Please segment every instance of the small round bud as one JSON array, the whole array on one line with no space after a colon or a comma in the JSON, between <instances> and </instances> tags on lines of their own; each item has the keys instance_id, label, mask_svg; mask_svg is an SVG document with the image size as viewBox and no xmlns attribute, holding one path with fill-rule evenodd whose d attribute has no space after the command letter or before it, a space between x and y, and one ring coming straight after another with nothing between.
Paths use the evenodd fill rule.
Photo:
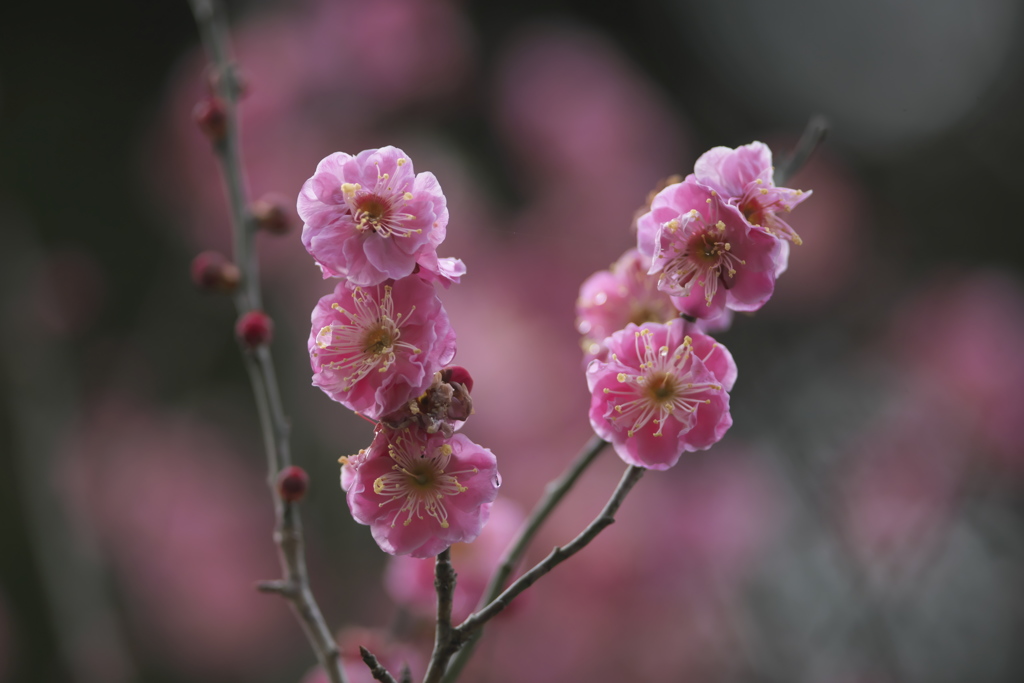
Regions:
<instances>
[{"instance_id":1,"label":"small round bud","mask_svg":"<svg viewBox=\"0 0 1024 683\"><path fill-rule=\"evenodd\" d=\"M259 228L273 234L286 234L292 226L292 214L288 201L281 195L277 193L269 193L254 202L251 207L251 212Z\"/></svg>"},{"instance_id":2,"label":"small round bud","mask_svg":"<svg viewBox=\"0 0 1024 683\"><path fill-rule=\"evenodd\" d=\"M299 502L305 495L309 486L309 477L305 470L298 466L292 465L280 471L277 478L277 490L282 500L289 502Z\"/></svg>"},{"instance_id":3,"label":"small round bud","mask_svg":"<svg viewBox=\"0 0 1024 683\"><path fill-rule=\"evenodd\" d=\"M198 254L193 260L191 266L191 277L196 286L205 291L231 292L236 289L241 277L239 269L218 252L212 251L208 251Z\"/></svg>"},{"instance_id":4,"label":"small round bud","mask_svg":"<svg viewBox=\"0 0 1024 683\"><path fill-rule=\"evenodd\" d=\"M252 310L240 317L236 324L236 335L241 343L248 348L254 348L271 343L273 329L273 323L269 316L260 310Z\"/></svg>"},{"instance_id":5,"label":"small round bud","mask_svg":"<svg viewBox=\"0 0 1024 683\"><path fill-rule=\"evenodd\" d=\"M462 384L467 392L471 392L473 387L473 380L468 370L460 366L450 366L442 370L442 380L447 383L457 383Z\"/></svg>"},{"instance_id":6,"label":"small round bud","mask_svg":"<svg viewBox=\"0 0 1024 683\"><path fill-rule=\"evenodd\" d=\"M227 114L223 103L217 97L206 97L199 101L193 109L193 118L200 129L213 143L218 143L223 141L227 133Z\"/></svg>"}]
</instances>

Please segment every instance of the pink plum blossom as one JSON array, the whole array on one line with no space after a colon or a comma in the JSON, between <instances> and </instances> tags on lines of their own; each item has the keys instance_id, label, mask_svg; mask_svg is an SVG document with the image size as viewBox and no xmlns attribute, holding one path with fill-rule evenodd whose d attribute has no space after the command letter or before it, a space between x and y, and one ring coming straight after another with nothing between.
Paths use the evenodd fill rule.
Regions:
<instances>
[{"instance_id":1,"label":"pink plum blossom","mask_svg":"<svg viewBox=\"0 0 1024 683\"><path fill-rule=\"evenodd\" d=\"M651 469L664 470L674 465L684 451L704 450L720 440L731 425L728 393L736 380L737 370L730 352L710 337L697 332L686 333L685 321L676 319L666 324L646 323L639 327L632 324L608 337L609 361L595 360L588 366L587 379L592 396L589 415L592 427L599 436L612 443L619 456L627 463Z\"/></svg>"},{"instance_id":2,"label":"pink plum blossom","mask_svg":"<svg viewBox=\"0 0 1024 683\"><path fill-rule=\"evenodd\" d=\"M759 309L770 297L774 289L776 275L784 266L783 243L763 231L750 226L735 207L728 205L713 191L698 184L691 174L685 181L667 187L655 196L650 211L637 219L639 252L652 260L650 274L659 274L658 288L676 298L675 303L684 314L705 319L718 317L724 309L751 311Z\"/></svg>"},{"instance_id":3,"label":"pink plum blossom","mask_svg":"<svg viewBox=\"0 0 1024 683\"><path fill-rule=\"evenodd\" d=\"M437 266L436 247L444 238L448 217L445 198L433 173L414 174L412 162L402 150L390 146L364 151L355 157L338 151L319 162L315 175L303 185L297 204L298 212L303 221L302 242L320 266L324 277L345 277L356 285L367 286L411 275L421 258L435 272L443 272Z\"/></svg>"},{"instance_id":4,"label":"pink plum blossom","mask_svg":"<svg viewBox=\"0 0 1024 683\"><path fill-rule=\"evenodd\" d=\"M604 339L630 323L638 325L647 322L665 323L680 316L672 297L657 288L658 279L647 274L652 262L635 249L629 249L607 270L597 272L582 283L576 305L578 331L584 335L582 345L588 360L604 356L607 350L603 343ZM726 310L719 317L709 321L702 321L701 331L726 329L731 322L731 312Z\"/></svg>"},{"instance_id":5,"label":"pink plum blossom","mask_svg":"<svg viewBox=\"0 0 1024 683\"><path fill-rule=\"evenodd\" d=\"M755 142L734 149L716 146L697 159L694 169L694 176L697 182L715 191L731 205L737 207L752 226L761 228L773 235L800 245L802 240L783 217L813 193L775 186L773 177L772 152L765 143Z\"/></svg>"},{"instance_id":6,"label":"pink plum blossom","mask_svg":"<svg viewBox=\"0 0 1024 683\"><path fill-rule=\"evenodd\" d=\"M429 434L417 428L399 430L379 429L369 449L354 462L345 463L351 474L343 477L349 506L355 520L371 526L371 533L381 549L390 554L424 558L434 556L455 543L464 543L474 541L486 522L500 482L495 456L459 433L447 440L442 434Z\"/></svg>"},{"instance_id":7,"label":"pink plum blossom","mask_svg":"<svg viewBox=\"0 0 1024 683\"><path fill-rule=\"evenodd\" d=\"M393 412L427 388L438 370L453 359L455 352L455 335L445 311L431 284L414 277L364 288L340 281L333 293L322 297L312 313L312 327L308 345L313 373L313 383L338 402L373 419Z\"/></svg>"},{"instance_id":8,"label":"pink plum blossom","mask_svg":"<svg viewBox=\"0 0 1024 683\"><path fill-rule=\"evenodd\" d=\"M647 322L665 323L679 315L669 296L657 288L657 279L646 274L652 262L634 249L629 249L607 270L597 272L586 280L581 286L576 305L578 331L584 335L583 343L584 351L591 357L596 357L603 350L601 342L615 331L622 329L629 323L640 324Z\"/></svg>"}]
</instances>

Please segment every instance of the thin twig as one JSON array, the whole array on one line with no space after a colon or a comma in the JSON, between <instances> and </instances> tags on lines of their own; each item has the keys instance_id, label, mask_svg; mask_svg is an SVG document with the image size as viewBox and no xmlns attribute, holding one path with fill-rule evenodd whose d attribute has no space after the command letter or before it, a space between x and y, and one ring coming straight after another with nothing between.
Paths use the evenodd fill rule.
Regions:
<instances>
[{"instance_id":1,"label":"thin twig","mask_svg":"<svg viewBox=\"0 0 1024 683\"><path fill-rule=\"evenodd\" d=\"M265 582L260 585L261 590L279 593L290 602L321 664L332 683L345 683L338 647L311 591L305 561L304 540L298 506L281 498L275 485L278 472L291 464L290 423L285 415L270 351L265 345L242 353L252 384L265 444L268 469L268 482L273 495L276 516L275 539L284 576L280 581ZM237 76L229 58L227 27L222 8L216 0L190 0L203 42L213 66L216 86L224 107L226 120L226 136L214 146L220 161L230 206L234 241L234 259L242 274L242 285L234 297L238 315L261 307L258 268L254 240L254 224L249 210L239 143L239 132L236 106L240 90Z\"/></svg>"},{"instance_id":2,"label":"thin twig","mask_svg":"<svg viewBox=\"0 0 1024 683\"><path fill-rule=\"evenodd\" d=\"M448 658L452 656L491 619L505 609L516 597L557 566L583 549L603 530L614 523L616 514L626 496L647 470L636 466L628 466L618 485L601 512L575 539L565 546L554 548L547 557L517 579L503 592L485 607L471 615L460 625L453 629L446 654ZM449 680L454 680L456 672Z\"/></svg>"},{"instance_id":3,"label":"thin twig","mask_svg":"<svg viewBox=\"0 0 1024 683\"><path fill-rule=\"evenodd\" d=\"M803 166L820 143L824 140L829 127L827 119L819 113L811 117L800 139L794 149L786 159L778 164L773 179L776 186L784 186Z\"/></svg>"},{"instance_id":4,"label":"thin twig","mask_svg":"<svg viewBox=\"0 0 1024 683\"><path fill-rule=\"evenodd\" d=\"M552 480L545 488L544 494L520 530L518 535L507 549L477 606L477 610L481 610L498 597L504 589L509 578L542 525L583 473L593 462L608 443L596 435L590 439L571 464L558 479ZM443 679L446 683L450 683L455 680L471 656L476 642L482 633L482 629L477 629L454 657Z\"/></svg>"},{"instance_id":5,"label":"thin twig","mask_svg":"<svg viewBox=\"0 0 1024 683\"><path fill-rule=\"evenodd\" d=\"M435 587L437 594L437 618L434 649L423 683L437 683L444 673L447 662L451 655L443 656L448 649L452 634L452 617L453 599L456 582L456 575L451 563L451 551L449 547L437 555L435 569Z\"/></svg>"},{"instance_id":6,"label":"thin twig","mask_svg":"<svg viewBox=\"0 0 1024 683\"><path fill-rule=\"evenodd\" d=\"M545 559L521 576L485 608L473 614L455 630L461 634L467 634L481 627L508 606L512 600L555 567L584 548L604 529L614 523L614 517L626 496L647 470L637 466L629 466L624 473L617 487L602 511L585 530L566 546L554 548Z\"/></svg>"},{"instance_id":7,"label":"thin twig","mask_svg":"<svg viewBox=\"0 0 1024 683\"><path fill-rule=\"evenodd\" d=\"M382 683L396 683L396 681L390 673L369 650L362 646L360 646L359 650L364 663L368 666L374 679Z\"/></svg>"}]
</instances>

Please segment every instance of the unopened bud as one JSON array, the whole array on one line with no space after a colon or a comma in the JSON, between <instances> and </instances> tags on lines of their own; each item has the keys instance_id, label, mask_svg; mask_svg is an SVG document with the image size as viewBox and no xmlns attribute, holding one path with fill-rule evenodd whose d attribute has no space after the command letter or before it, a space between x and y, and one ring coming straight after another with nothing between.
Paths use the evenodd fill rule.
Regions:
<instances>
[{"instance_id":1,"label":"unopened bud","mask_svg":"<svg viewBox=\"0 0 1024 683\"><path fill-rule=\"evenodd\" d=\"M270 317L261 310L252 310L240 317L236 324L236 335L241 343L248 348L254 348L271 343L273 329L273 323Z\"/></svg>"},{"instance_id":2,"label":"unopened bud","mask_svg":"<svg viewBox=\"0 0 1024 683\"><path fill-rule=\"evenodd\" d=\"M207 251L199 254L193 259L191 266L191 276L194 283L203 291L231 292L236 289L241 277L238 267L229 261L221 253L214 251Z\"/></svg>"},{"instance_id":3,"label":"unopened bud","mask_svg":"<svg viewBox=\"0 0 1024 683\"><path fill-rule=\"evenodd\" d=\"M305 470L297 466L293 465L285 468L279 472L277 479L277 490L282 500L289 502L299 502L305 495L309 486L309 477Z\"/></svg>"},{"instance_id":4,"label":"unopened bud","mask_svg":"<svg viewBox=\"0 0 1024 683\"><path fill-rule=\"evenodd\" d=\"M273 234L286 234L290 229L293 221L289 203L283 196L277 193L269 193L252 203L251 212L259 228Z\"/></svg>"},{"instance_id":5,"label":"unopened bud","mask_svg":"<svg viewBox=\"0 0 1024 683\"><path fill-rule=\"evenodd\" d=\"M467 392L471 392L473 387L473 380L468 370L460 366L449 366L441 370L442 376L442 381L449 383L457 383L462 385Z\"/></svg>"},{"instance_id":6,"label":"unopened bud","mask_svg":"<svg viewBox=\"0 0 1024 683\"><path fill-rule=\"evenodd\" d=\"M204 98L197 103L193 109L193 118L200 129L212 143L220 143L225 139L227 132L227 114L223 102L219 99L213 96Z\"/></svg>"}]
</instances>

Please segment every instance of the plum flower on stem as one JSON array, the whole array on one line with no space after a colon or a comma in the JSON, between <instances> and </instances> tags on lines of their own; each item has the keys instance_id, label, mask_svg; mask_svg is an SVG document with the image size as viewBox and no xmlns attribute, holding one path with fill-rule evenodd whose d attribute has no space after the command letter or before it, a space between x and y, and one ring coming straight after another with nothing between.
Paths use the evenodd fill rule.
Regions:
<instances>
[{"instance_id":1,"label":"plum flower on stem","mask_svg":"<svg viewBox=\"0 0 1024 683\"><path fill-rule=\"evenodd\" d=\"M346 277L355 285L368 286L411 275L420 262L433 272L452 279L448 270L458 271L453 259L451 268L437 268L436 246L444 239L448 216L445 197L432 173L414 174L412 162L403 151L391 146L363 151L355 157L338 151L320 162L313 177L306 181L298 197L297 210L303 221L302 242L321 268L324 277Z\"/></svg>"},{"instance_id":2,"label":"plum flower on stem","mask_svg":"<svg viewBox=\"0 0 1024 683\"><path fill-rule=\"evenodd\" d=\"M729 204L737 207L750 225L764 230L770 234L798 245L802 244L801 238L782 217L813 193L775 186L773 176L772 153L769 146L757 141L734 149L716 146L704 154L696 161L694 175L696 182L718 193Z\"/></svg>"},{"instance_id":3,"label":"plum flower on stem","mask_svg":"<svg viewBox=\"0 0 1024 683\"><path fill-rule=\"evenodd\" d=\"M647 323L640 327L631 324L608 338L610 361L594 360L588 368L588 385L592 393L590 420L596 433L611 443L624 462L651 469L666 469L675 464L684 451L704 450L720 440L731 424L728 393L736 380L736 367L729 352L711 338L698 332L685 333L686 321L674 320L666 324Z\"/></svg>"},{"instance_id":4,"label":"plum flower on stem","mask_svg":"<svg viewBox=\"0 0 1024 683\"><path fill-rule=\"evenodd\" d=\"M340 282L333 293L321 299L312 313L312 327L308 345L314 377L312 382L332 398L353 410L375 419L392 412L423 392L431 383L434 373L453 358L455 351L455 335L445 311L431 285L417 278L406 279L365 288Z\"/></svg>"},{"instance_id":5,"label":"plum flower on stem","mask_svg":"<svg viewBox=\"0 0 1024 683\"><path fill-rule=\"evenodd\" d=\"M409 554L415 557L432 557L456 542L470 542L476 538L487 519L500 482L494 455L459 433L449 440L438 434L430 435L417 428L394 430L380 428L369 449L344 479L349 506L356 521L370 525L373 536L382 550L391 554Z\"/></svg>"},{"instance_id":6,"label":"plum flower on stem","mask_svg":"<svg viewBox=\"0 0 1024 683\"><path fill-rule=\"evenodd\" d=\"M774 289L775 279L785 255L780 242L770 235L747 224L736 208L725 203L717 193L699 185L690 176L684 182L664 188L654 199L650 211L638 219L638 247L641 254L651 259L650 275L659 274L658 288L672 296L674 304L685 314L702 319L719 317L725 309L745 311L757 310L769 299Z\"/></svg>"}]
</instances>

